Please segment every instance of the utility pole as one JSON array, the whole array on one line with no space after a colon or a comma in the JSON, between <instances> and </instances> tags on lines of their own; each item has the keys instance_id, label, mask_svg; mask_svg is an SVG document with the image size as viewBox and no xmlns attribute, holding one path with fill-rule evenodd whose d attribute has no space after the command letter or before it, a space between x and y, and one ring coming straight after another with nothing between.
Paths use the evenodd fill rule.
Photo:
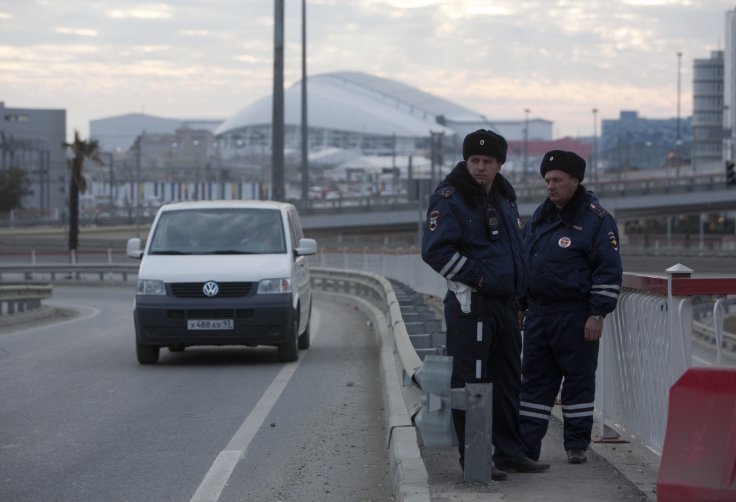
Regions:
<instances>
[{"instance_id":1,"label":"utility pole","mask_svg":"<svg viewBox=\"0 0 736 502\"><path fill-rule=\"evenodd\" d=\"M680 148L681 144L680 125L680 110L681 88L681 62L682 52L677 52L677 111L676 134L675 163L676 161L676 176L679 177L680 173Z\"/></svg>"},{"instance_id":2,"label":"utility pole","mask_svg":"<svg viewBox=\"0 0 736 502\"><path fill-rule=\"evenodd\" d=\"M592 111L593 115L593 146L591 158L591 167L594 181L597 181L598 174L597 163L597 115L598 109L594 107Z\"/></svg>"},{"instance_id":3,"label":"utility pole","mask_svg":"<svg viewBox=\"0 0 736 502\"><path fill-rule=\"evenodd\" d=\"M528 176L528 152L529 130L529 117L530 109L527 108L524 110L525 114L524 141L524 155L523 174L525 181Z\"/></svg>"},{"instance_id":4,"label":"utility pole","mask_svg":"<svg viewBox=\"0 0 736 502\"><path fill-rule=\"evenodd\" d=\"M138 137L136 152L136 172L135 195L136 210L135 215L136 237L140 239L141 233L140 211L141 209L141 186L140 188L141 181L142 145L145 132L144 130Z\"/></svg>"},{"instance_id":5,"label":"utility pole","mask_svg":"<svg viewBox=\"0 0 736 502\"><path fill-rule=\"evenodd\" d=\"M306 22L306 0L302 0L302 75L301 98L301 194L302 204L305 208L308 201L309 175L308 160L308 152L309 148L308 137L307 102L307 71L306 67L307 55Z\"/></svg>"},{"instance_id":6,"label":"utility pole","mask_svg":"<svg viewBox=\"0 0 736 502\"><path fill-rule=\"evenodd\" d=\"M285 197L284 180L284 0L275 0L274 45L273 101L272 120L272 200L282 201Z\"/></svg>"}]
</instances>

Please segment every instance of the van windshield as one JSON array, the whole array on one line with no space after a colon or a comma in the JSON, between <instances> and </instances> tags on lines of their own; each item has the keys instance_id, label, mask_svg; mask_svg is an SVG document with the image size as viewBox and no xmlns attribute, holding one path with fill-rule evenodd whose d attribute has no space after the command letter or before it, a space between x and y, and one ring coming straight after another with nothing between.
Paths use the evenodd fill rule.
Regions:
<instances>
[{"instance_id":1,"label":"van windshield","mask_svg":"<svg viewBox=\"0 0 736 502\"><path fill-rule=\"evenodd\" d=\"M285 235L280 211L268 209L213 209L168 210L161 214L152 237L149 254L265 254L286 253Z\"/></svg>"}]
</instances>

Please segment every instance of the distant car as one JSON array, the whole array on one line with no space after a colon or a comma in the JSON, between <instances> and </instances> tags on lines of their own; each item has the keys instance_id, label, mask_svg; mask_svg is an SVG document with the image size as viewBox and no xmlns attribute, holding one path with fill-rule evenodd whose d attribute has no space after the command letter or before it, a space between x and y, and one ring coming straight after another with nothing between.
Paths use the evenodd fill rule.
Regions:
<instances>
[{"instance_id":1,"label":"distant car","mask_svg":"<svg viewBox=\"0 0 736 502\"><path fill-rule=\"evenodd\" d=\"M140 364L156 364L161 346L176 352L195 345L269 345L277 347L280 361L298 360L298 351L309 347L312 300L309 268L305 257L317 253L316 240L304 238L297 211L292 204L269 201L201 201L167 204L158 209L144 250L138 237L127 242L127 255L141 260L138 276L134 312L136 354Z\"/></svg>"}]
</instances>

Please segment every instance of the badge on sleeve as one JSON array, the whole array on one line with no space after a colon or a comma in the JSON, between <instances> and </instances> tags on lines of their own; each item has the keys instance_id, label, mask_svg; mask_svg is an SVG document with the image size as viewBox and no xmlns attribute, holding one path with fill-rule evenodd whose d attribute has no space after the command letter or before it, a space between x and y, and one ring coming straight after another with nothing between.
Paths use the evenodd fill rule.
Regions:
<instances>
[{"instance_id":1,"label":"badge on sleeve","mask_svg":"<svg viewBox=\"0 0 736 502\"><path fill-rule=\"evenodd\" d=\"M570 238L565 236L566 237L561 237L558 242L559 247L564 248L568 248L571 244L571 240Z\"/></svg>"},{"instance_id":2,"label":"badge on sleeve","mask_svg":"<svg viewBox=\"0 0 736 502\"><path fill-rule=\"evenodd\" d=\"M616 251L618 251L618 243L615 234L611 231L609 231L608 236L608 238L612 248Z\"/></svg>"},{"instance_id":3,"label":"badge on sleeve","mask_svg":"<svg viewBox=\"0 0 736 502\"><path fill-rule=\"evenodd\" d=\"M430 213L428 220L428 226L430 231L434 231L437 228L439 221L440 212L436 210Z\"/></svg>"}]
</instances>

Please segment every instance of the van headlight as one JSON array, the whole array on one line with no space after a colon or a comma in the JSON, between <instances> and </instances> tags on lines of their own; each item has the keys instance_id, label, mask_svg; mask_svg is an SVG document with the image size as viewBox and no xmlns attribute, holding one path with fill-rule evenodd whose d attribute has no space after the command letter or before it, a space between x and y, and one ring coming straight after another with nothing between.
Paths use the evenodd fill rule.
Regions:
<instances>
[{"instance_id":1,"label":"van headlight","mask_svg":"<svg viewBox=\"0 0 736 502\"><path fill-rule=\"evenodd\" d=\"M290 278L277 278L273 279L264 279L259 282L257 293L260 294L289 293L292 291Z\"/></svg>"},{"instance_id":2,"label":"van headlight","mask_svg":"<svg viewBox=\"0 0 736 502\"><path fill-rule=\"evenodd\" d=\"M137 282L137 294L146 295L165 295L166 293L164 282L160 280L138 279Z\"/></svg>"}]
</instances>

